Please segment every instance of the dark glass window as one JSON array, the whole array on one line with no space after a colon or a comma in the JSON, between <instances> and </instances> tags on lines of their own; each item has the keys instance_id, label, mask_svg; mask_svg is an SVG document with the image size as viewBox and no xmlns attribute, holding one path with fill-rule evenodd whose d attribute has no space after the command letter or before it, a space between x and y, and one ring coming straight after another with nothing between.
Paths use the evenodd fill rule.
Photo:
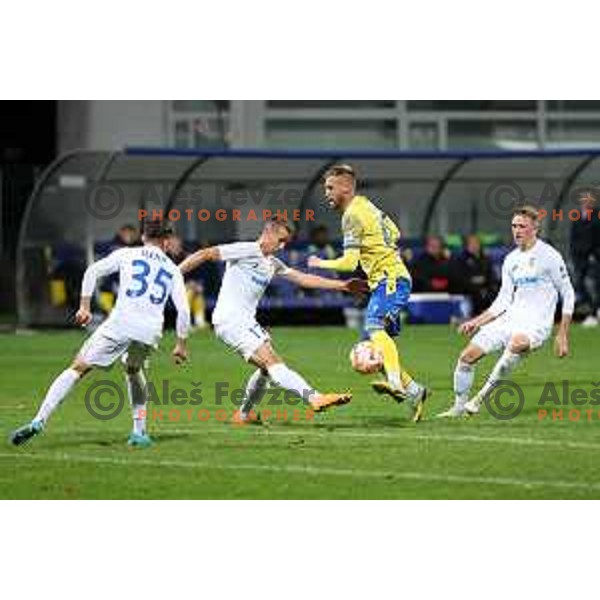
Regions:
<instances>
[{"instance_id":1,"label":"dark glass window","mask_svg":"<svg viewBox=\"0 0 600 600\"><path fill-rule=\"evenodd\" d=\"M407 102L407 108L411 111L536 111L536 100L415 100Z\"/></svg>"}]
</instances>

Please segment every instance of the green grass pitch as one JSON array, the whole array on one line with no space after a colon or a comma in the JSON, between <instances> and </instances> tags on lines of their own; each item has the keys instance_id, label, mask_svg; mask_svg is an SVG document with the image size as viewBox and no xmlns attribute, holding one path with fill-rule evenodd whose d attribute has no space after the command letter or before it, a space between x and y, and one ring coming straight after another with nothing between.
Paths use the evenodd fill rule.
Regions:
<instances>
[{"instance_id":1,"label":"green grass pitch","mask_svg":"<svg viewBox=\"0 0 600 600\"><path fill-rule=\"evenodd\" d=\"M93 418L84 407L85 390L94 382L106 378L122 383L120 368L89 375L54 415L44 435L22 448L14 448L5 442L0 449L0 498L229 498L322 498L345 499L380 498L600 498L600 420L599 407L581 406L580 422L569 421L566 406L563 420L539 419L538 403L545 381L571 380L571 386L591 390L596 379L600 340L597 332L574 327L571 358L561 361L553 358L551 344L532 356L512 377L524 389L527 401L521 416L509 421L498 421L485 411L480 417L450 422L432 418L450 404L453 366L464 341L449 327L407 327L399 342L404 363L434 390L425 421L415 426L407 420L405 407L371 393L368 379L351 371L347 355L356 333L340 328L274 328L273 337L277 351L314 386L323 391L353 389L353 403L309 420L274 420L264 428L237 428L217 420L213 385L220 380L238 388L252 370L207 332L195 333L190 341L192 364L179 368L171 364L169 355L173 339L168 334L150 367L150 379L189 389L192 382L202 381L202 406L182 406L179 421L169 421L168 407L162 406L163 420L150 423L150 432L157 444L149 450L131 450L125 443L131 425L128 409L112 420L102 421ZM32 417L51 379L64 368L85 337L80 332L39 333L30 336L4 335L0 337L0 432L5 436ZM478 369L478 385L493 363L489 357ZM199 409L212 413L209 422L196 419ZM193 420L189 421L185 410L193 410ZM584 411L593 409L591 421Z\"/></svg>"}]
</instances>

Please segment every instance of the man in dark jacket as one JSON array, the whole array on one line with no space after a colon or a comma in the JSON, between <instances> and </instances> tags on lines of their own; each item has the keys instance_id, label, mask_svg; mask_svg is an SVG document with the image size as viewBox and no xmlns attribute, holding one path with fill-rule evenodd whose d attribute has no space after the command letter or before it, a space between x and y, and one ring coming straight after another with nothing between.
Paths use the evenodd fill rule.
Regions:
<instances>
[{"instance_id":1,"label":"man in dark jacket","mask_svg":"<svg viewBox=\"0 0 600 600\"><path fill-rule=\"evenodd\" d=\"M453 281L452 272L452 266L449 252L447 251L441 238L437 236L427 236L425 243L425 252L415 260L411 266L411 272L413 279L413 290L416 292L452 292Z\"/></svg>"},{"instance_id":2,"label":"man in dark jacket","mask_svg":"<svg viewBox=\"0 0 600 600\"><path fill-rule=\"evenodd\" d=\"M600 304L600 221L598 213L598 200L600 196L600 190L592 190L581 195L579 200L581 207L580 212L581 218L573 222L571 233L571 241L570 245L574 271L574 284L579 311L583 314L587 314L584 325L593 327L598 325L598 320ZM593 281L594 292L592 296L585 284L589 274Z\"/></svg>"},{"instance_id":3,"label":"man in dark jacket","mask_svg":"<svg viewBox=\"0 0 600 600\"><path fill-rule=\"evenodd\" d=\"M481 314L492 302L497 292L498 287L491 260L487 257L482 248L478 235L468 235L464 239L462 252L454 259L454 271L456 279L456 290L468 296L471 300L474 314Z\"/></svg>"}]
</instances>

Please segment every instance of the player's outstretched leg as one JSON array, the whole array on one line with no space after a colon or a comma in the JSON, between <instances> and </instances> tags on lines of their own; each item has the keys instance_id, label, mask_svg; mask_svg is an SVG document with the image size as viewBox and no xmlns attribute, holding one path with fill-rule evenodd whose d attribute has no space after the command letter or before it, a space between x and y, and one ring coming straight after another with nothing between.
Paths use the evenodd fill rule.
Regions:
<instances>
[{"instance_id":1,"label":"player's outstretched leg","mask_svg":"<svg viewBox=\"0 0 600 600\"><path fill-rule=\"evenodd\" d=\"M70 368L65 369L53 382L49 388L38 412L32 421L13 432L10 436L10 440L12 444L18 446L23 444L43 431L47 421L51 415L61 403L83 375L84 375L90 370L89 366L78 361L75 361Z\"/></svg>"},{"instance_id":2,"label":"player's outstretched leg","mask_svg":"<svg viewBox=\"0 0 600 600\"><path fill-rule=\"evenodd\" d=\"M470 393L474 382L475 372L475 365L462 356L457 363L454 374L454 390L455 398L453 406L446 411L439 414L438 417L443 418L451 418L464 416L466 412L465 406L469 399Z\"/></svg>"},{"instance_id":3,"label":"player's outstretched leg","mask_svg":"<svg viewBox=\"0 0 600 600\"><path fill-rule=\"evenodd\" d=\"M279 362L269 367L268 372L271 379L279 386L287 390L294 392L305 400L314 412L322 412L333 407L343 405L349 403L353 396L349 393L333 393L323 394L316 391L296 372L290 369L283 363Z\"/></svg>"},{"instance_id":4,"label":"player's outstretched leg","mask_svg":"<svg viewBox=\"0 0 600 600\"><path fill-rule=\"evenodd\" d=\"M265 341L247 360L269 375L270 380L278 386L286 390L291 391L302 398L314 412L322 412L333 407L349 403L352 397L351 393L343 393L321 394L308 384L301 375L287 367L275 353L269 341Z\"/></svg>"},{"instance_id":5,"label":"player's outstretched leg","mask_svg":"<svg viewBox=\"0 0 600 600\"><path fill-rule=\"evenodd\" d=\"M241 405L240 410L235 412L232 420L234 424L244 425L245 424L261 424L260 415L253 410L258 401L259 402L269 385L269 375L260 369L257 369L251 376L248 381L246 386L244 398Z\"/></svg>"},{"instance_id":6,"label":"player's outstretched leg","mask_svg":"<svg viewBox=\"0 0 600 600\"><path fill-rule=\"evenodd\" d=\"M428 394L427 389L416 382L406 370L401 367L398 349L392 337L383 329L372 333L371 338L372 342L381 352L384 358L384 368L387 380L376 381L371 384L376 393L389 395L400 403L408 399L411 412L411 417L413 421L421 420Z\"/></svg>"},{"instance_id":7,"label":"player's outstretched leg","mask_svg":"<svg viewBox=\"0 0 600 600\"><path fill-rule=\"evenodd\" d=\"M517 334L512 337L509 345L505 350L492 371L485 384L475 397L464 405L465 411L469 414L479 414L481 405L487 396L499 382L507 378L521 361L525 355L530 349L530 342L528 337L523 334Z\"/></svg>"},{"instance_id":8,"label":"player's outstretched leg","mask_svg":"<svg viewBox=\"0 0 600 600\"><path fill-rule=\"evenodd\" d=\"M41 421L34 420L12 432L9 438L11 443L16 446L19 446L25 443L33 437L39 434L43 431L43 425Z\"/></svg>"},{"instance_id":9,"label":"player's outstretched leg","mask_svg":"<svg viewBox=\"0 0 600 600\"><path fill-rule=\"evenodd\" d=\"M126 367L126 379L129 398L132 411L133 426L127 442L129 446L143 448L150 447L153 443L146 430L147 400L147 382L143 370L129 367Z\"/></svg>"},{"instance_id":10,"label":"player's outstretched leg","mask_svg":"<svg viewBox=\"0 0 600 600\"><path fill-rule=\"evenodd\" d=\"M467 414L466 405L469 399L475 376L475 366L488 351L476 344L471 342L462 352L457 363L454 374L454 393L455 397L453 407L437 416L441 418L446 418L461 417Z\"/></svg>"}]
</instances>

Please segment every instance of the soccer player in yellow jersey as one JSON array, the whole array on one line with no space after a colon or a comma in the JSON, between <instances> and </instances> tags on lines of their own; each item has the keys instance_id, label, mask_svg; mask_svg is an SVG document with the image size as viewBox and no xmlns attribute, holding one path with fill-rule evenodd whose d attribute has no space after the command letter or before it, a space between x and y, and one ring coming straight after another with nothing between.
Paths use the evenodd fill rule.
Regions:
<instances>
[{"instance_id":1,"label":"soccer player in yellow jersey","mask_svg":"<svg viewBox=\"0 0 600 600\"><path fill-rule=\"evenodd\" d=\"M428 392L425 387L417 383L401 365L397 347L393 339L400 331L400 312L407 306L411 290L411 277L398 252L399 230L395 223L366 197L356 195L356 174L350 165L337 165L330 168L324 176L324 183L326 199L330 207L342 212L342 228L344 236L344 253L342 257L332 260L324 260L317 257L309 257L308 267L353 272L359 264L367 275L371 295L366 314L365 327L374 345L382 352L387 380L373 382L372 386L377 393L390 395L399 402L409 399L413 420L418 421L422 418L424 405Z\"/></svg>"}]
</instances>

